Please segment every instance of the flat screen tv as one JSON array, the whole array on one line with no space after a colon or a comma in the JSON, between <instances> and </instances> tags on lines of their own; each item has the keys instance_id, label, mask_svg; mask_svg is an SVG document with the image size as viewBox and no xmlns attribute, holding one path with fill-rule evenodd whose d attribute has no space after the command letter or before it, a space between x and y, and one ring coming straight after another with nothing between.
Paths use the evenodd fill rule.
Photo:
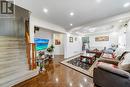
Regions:
<instances>
[{"instance_id":1,"label":"flat screen tv","mask_svg":"<svg viewBox=\"0 0 130 87\"><path fill-rule=\"evenodd\" d=\"M48 47L49 40L47 39L35 38L34 37L34 41L36 45L36 49L37 51L44 50Z\"/></svg>"}]
</instances>

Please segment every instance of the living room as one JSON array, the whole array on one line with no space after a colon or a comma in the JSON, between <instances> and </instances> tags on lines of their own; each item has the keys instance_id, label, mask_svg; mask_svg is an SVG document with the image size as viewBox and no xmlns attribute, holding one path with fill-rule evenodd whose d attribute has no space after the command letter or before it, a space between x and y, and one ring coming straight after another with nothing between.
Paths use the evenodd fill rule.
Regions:
<instances>
[{"instance_id":1,"label":"living room","mask_svg":"<svg viewBox=\"0 0 130 87\"><path fill-rule=\"evenodd\" d=\"M114 59L122 55L125 51L129 51L127 41L127 37L126 39L128 33L129 19L128 14L123 14L121 15L115 16L111 18L105 20L105 24L103 23L104 21L99 25L93 27L89 25L89 28L88 26L83 28L84 29L75 29L71 31L71 36L70 33L68 39L72 39L69 37L72 37L72 34L74 34L78 36L82 36L80 37L80 41L77 43L76 44L77 46L73 45L76 43L73 43L68 40L70 44L66 46L70 46L67 49L68 55L71 52L71 56L74 56L74 57L67 59L64 61L62 63L76 70L89 76L93 77L93 68L97 66L97 62L92 62L94 61L102 59L102 58L107 59ZM80 61L81 57L83 57L83 62L91 62L92 65L88 67L86 64L86 66L81 64L77 61ZM86 61L84 57L90 56L94 56L90 54L96 54L96 60L91 60L91 58L88 58L89 61ZM84 68L89 70L87 72L83 70ZM78 66L82 68L82 69L75 67L76 66ZM127 63L129 60L127 57L126 59ZM71 62L72 65L68 64L68 62ZM78 50L76 50L77 48L74 47L79 47ZM123 19L118 19L118 18L122 17L121 18ZM74 39L75 39L74 35L73 38ZM74 49L72 50L70 51L70 49ZM113 20L115 21L110 21L111 20ZM75 55L76 55L78 56L75 57ZM117 19L118 20L114 20L115 19ZM76 58L79 57L79 59ZM76 65L75 66L71 66L74 65ZM109 19L109 22L108 21Z\"/></svg>"},{"instance_id":2,"label":"living room","mask_svg":"<svg viewBox=\"0 0 130 87\"><path fill-rule=\"evenodd\" d=\"M130 12L129 14L130 6L130 0L117 0L115 1L111 0L107 1L101 0L87 0L83 1L79 0L77 1L73 0L69 1L63 0L54 1L48 0L31 1L25 0L14 0L10 1L4 1L0 3L10 4L11 8L15 3L15 11L14 15L7 14L8 9L6 15L4 14L0 15L0 23L1 27L0 32L0 44L1 48L0 52L0 70L1 68L0 75L1 78L0 83L0 87L130 87L130 58L130 40L129 42L130 34ZM13 10L9 8L9 12ZM5 10L2 8L1 12ZM1 4L2 6L6 4Z\"/></svg>"}]
</instances>

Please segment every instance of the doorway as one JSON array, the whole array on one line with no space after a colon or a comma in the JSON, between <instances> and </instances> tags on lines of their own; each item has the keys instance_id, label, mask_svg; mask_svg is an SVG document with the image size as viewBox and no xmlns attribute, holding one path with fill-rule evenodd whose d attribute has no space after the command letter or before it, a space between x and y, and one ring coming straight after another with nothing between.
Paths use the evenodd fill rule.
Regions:
<instances>
[{"instance_id":1,"label":"doorway","mask_svg":"<svg viewBox=\"0 0 130 87\"><path fill-rule=\"evenodd\" d=\"M54 31L47 29L35 26L34 33L34 38L35 40L34 41L36 44L37 56L40 51L45 51L43 52L47 53L47 48L49 48L49 46L53 45L54 46L54 50L52 54L53 54L53 58L57 57L58 56L63 56L64 58L64 34L59 32ZM42 41L46 41L47 42L43 44L43 42L40 42L40 46L42 43L42 45L39 49L38 44L39 43L35 42L36 38L38 41L38 39Z\"/></svg>"}]
</instances>

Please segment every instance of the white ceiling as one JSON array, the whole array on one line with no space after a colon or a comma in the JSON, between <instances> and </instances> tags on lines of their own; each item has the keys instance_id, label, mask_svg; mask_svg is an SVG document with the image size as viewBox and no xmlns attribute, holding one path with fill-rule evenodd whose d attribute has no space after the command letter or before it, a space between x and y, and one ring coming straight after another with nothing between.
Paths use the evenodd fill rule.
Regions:
<instances>
[{"instance_id":1,"label":"white ceiling","mask_svg":"<svg viewBox=\"0 0 130 87\"><path fill-rule=\"evenodd\" d=\"M76 28L72 29L71 33L79 36L93 35L98 34L103 34L107 33L118 32L122 29L124 30L124 33L127 28L126 29L124 25L125 25L126 23L127 25L130 20L130 13L127 15L121 15L121 19L118 15L118 17L120 19L116 19L117 16L113 17L114 21L111 20L113 19L110 19L110 23L107 19L105 20L106 22L101 21L102 24L100 25L101 24L97 25L95 24L93 24L97 26L90 25L92 26L85 26L87 25Z\"/></svg>"},{"instance_id":2,"label":"white ceiling","mask_svg":"<svg viewBox=\"0 0 130 87\"><path fill-rule=\"evenodd\" d=\"M130 0L101 0L101 2L99 3L96 2L96 0L25 0L26 3L30 9L33 15L38 17L48 22L53 23L62 27L66 29L67 30L69 30L75 27L76 27L90 23L107 18L113 16L120 14L125 13L129 11L130 11L130 6L126 8L123 7L123 6L126 2L130 2ZM48 9L48 13L44 13L43 10L43 8L47 8ZM69 14L70 12L74 12L75 14L72 18ZM70 26L70 23L74 24L72 25L74 26Z\"/></svg>"}]
</instances>

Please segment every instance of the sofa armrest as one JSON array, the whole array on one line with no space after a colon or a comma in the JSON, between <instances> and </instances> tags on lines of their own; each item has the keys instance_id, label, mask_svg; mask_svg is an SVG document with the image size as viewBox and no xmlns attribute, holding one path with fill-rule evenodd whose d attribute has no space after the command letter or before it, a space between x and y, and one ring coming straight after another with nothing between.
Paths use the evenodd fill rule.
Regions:
<instances>
[{"instance_id":1,"label":"sofa armrest","mask_svg":"<svg viewBox=\"0 0 130 87\"><path fill-rule=\"evenodd\" d=\"M110 59L106 59L102 58L103 59L99 59L98 62L102 62L111 64L118 65L119 61L114 60Z\"/></svg>"},{"instance_id":2,"label":"sofa armrest","mask_svg":"<svg viewBox=\"0 0 130 87\"><path fill-rule=\"evenodd\" d=\"M130 78L130 73L127 72L123 70L109 66L101 64L100 64L96 67L102 69L109 72L123 77Z\"/></svg>"}]
</instances>

